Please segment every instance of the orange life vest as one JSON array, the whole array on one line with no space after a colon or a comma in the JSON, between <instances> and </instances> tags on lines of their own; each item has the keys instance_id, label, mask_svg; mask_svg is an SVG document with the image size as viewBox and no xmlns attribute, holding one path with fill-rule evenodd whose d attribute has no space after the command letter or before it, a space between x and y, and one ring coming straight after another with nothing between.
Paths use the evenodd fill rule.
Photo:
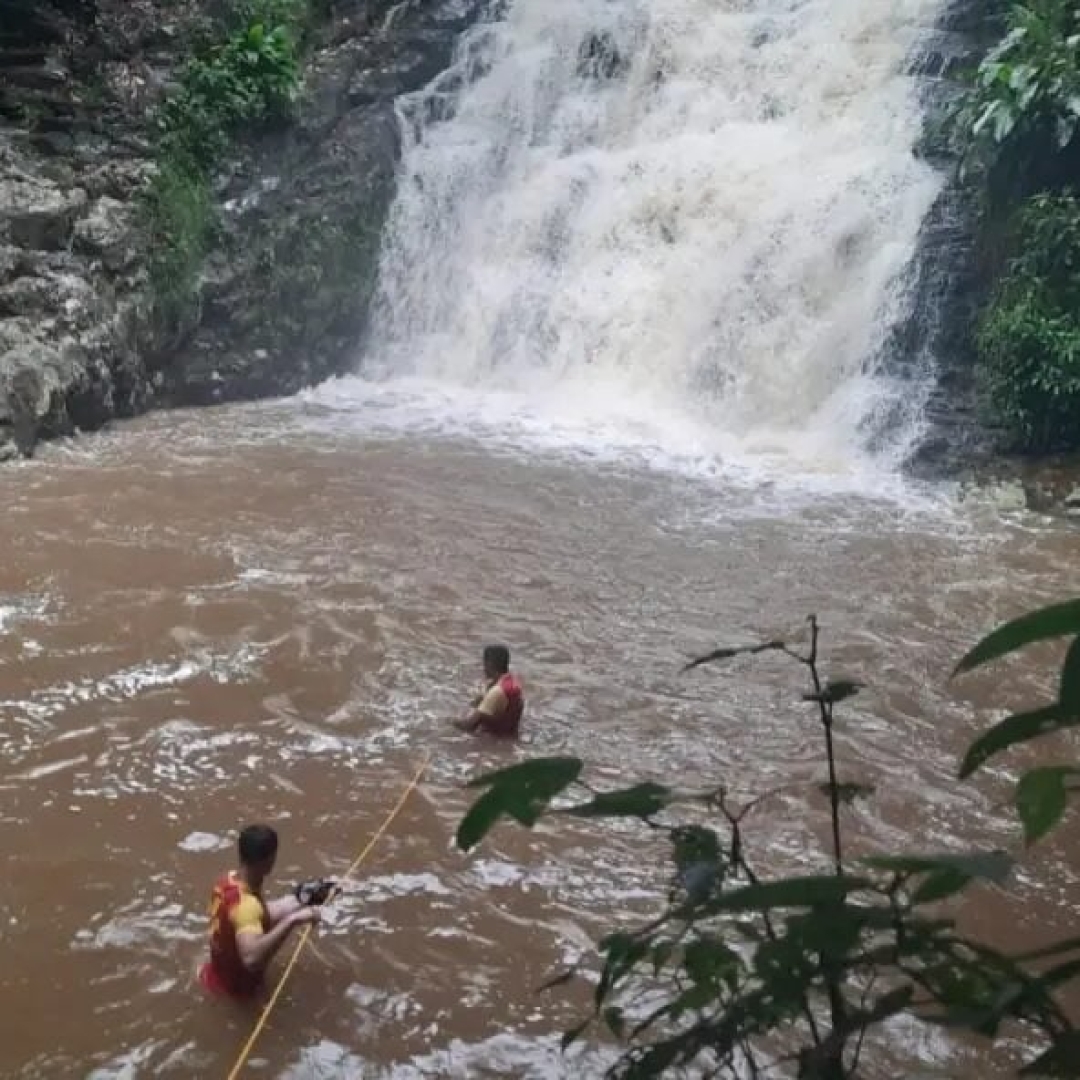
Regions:
<instances>
[{"instance_id":1,"label":"orange life vest","mask_svg":"<svg viewBox=\"0 0 1080 1080\"><path fill-rule=\"evenodd\" d=\"M229 873L219 879L212 891L210 907L210 961L201 968L199 975L201 983L211 991L238 996L250 996L258 990L262 982L262 973L253 973L245 967L240 957L236 932L230 915L244 896L245 886ZM266 930L264 911L263 929Z\"/></svg>"},{"instance_id":2,"label":"orange life vest","mask_svg":"<svg viewBox=\"0 0 1080 1080\"><path fill-rule=\"evenodd\" d=\"M517 737L524 710L524 699L522 685L515 675L508 673L500 677L497 683L506 698L506 708L497 716L485 719L482 726L484 730L491 734L507 737Z\"/></svg>"}]
</instances>

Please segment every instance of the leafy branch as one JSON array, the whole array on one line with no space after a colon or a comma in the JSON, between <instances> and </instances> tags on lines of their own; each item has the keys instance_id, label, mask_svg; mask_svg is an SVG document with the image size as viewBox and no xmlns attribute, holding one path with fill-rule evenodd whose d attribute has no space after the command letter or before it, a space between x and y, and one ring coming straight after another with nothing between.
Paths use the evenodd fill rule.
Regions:
<instances>
[{"instance_id":1,"label":"leafy branch","mask_svg":"<svg viewBox=\"0 0 1080 1080\"><path fill-rule=\"evenodd\" d=\"M457 844L470 851L505 817L529 828L545 816L636 818L653 834L667 838L674 874L663 911L634 930L613 932L598 943L602 964L593 990L593 1012L563 1037L566 1047L598 1022L624 1043L624 1052L608 1074L620 1080L665 1075L669 1070L694 1066L710 1076L759 1077L771 1072L807 1080L846 1080L860 1075L867 1033L905 1012L927 1023L964 1028L991 1040L1019 1027L1040 1050L1022 1075L1080 1076L1076 1029L1054 1000L1060 987L1080 976L1080 938L1014 957L965 936L941 907L977 882L999 885L1007 880L1013 862L1005 852L879 854L846 864L843 845L843 807L871 790L840 778L833 737L836 707L861 689L853 680L825 679L820 667L820 625L811 616L809 650L803 653L781 641L717 649L688 663L687 672L743 656L788 655L806 670L810 686L802 701L815 705L827 775L819 787L830 797L831 873L766 876L748 857L747 821L774 791L735 807L724 785L690 793L651 781L612 791L594 791L582 778L584 763L575 757L537 759L487 774L470 782L481 794L458 826ZM1002 628L970 652L957 669L964 672L1032 642L1080 632L1079 604L1064 605ZM1017 798L1029 837L1053 827L1077 769L1065 766L1031 772L1021 781ZM1066 657L1054 721L1060 728L1077 695L1080 647ZM1004 749L1013 730L1005 720L985 736L975 756ZM583 976L577 966L550 979L549 989Z\"/></svg>"}]
</instances>

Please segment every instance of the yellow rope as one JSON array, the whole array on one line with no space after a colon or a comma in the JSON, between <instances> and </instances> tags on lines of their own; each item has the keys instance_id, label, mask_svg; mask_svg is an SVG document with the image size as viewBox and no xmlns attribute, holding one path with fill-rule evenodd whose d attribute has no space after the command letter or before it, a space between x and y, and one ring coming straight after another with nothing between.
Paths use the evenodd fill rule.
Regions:
<instances>
[{"instance_id":1,"label":"yellow rope","mask_svg":"<svg viewBox=\"0 0 1080 1080\"><path fill-rule=\"evenodd\" d=\"M307 923L288 962L282 973L272 994L263 1009L248 1039L240 1052L227 1080L236 1080L245 1066L253 1048L280 996L286 982L311 934L312 925ZM343 885L356 871L403 808L413 791L419 783L428 766L430 758L426 757L392 810L340 880L328 901L332 901L342 890Z\"/></svg>"}]
</instances>

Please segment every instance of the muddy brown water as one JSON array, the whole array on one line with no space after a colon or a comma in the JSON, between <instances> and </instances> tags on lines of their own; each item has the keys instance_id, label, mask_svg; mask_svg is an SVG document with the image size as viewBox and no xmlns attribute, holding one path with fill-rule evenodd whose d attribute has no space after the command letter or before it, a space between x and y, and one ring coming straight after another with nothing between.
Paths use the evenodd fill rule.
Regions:
<instances>
[{"instance_id":1,"label":"muddy brown water","mask_svg":"<svg viewBox=\"0 0 1080 1080\"><path fill-rule=\"evenodd\" d=\"M531 833L505 826L468 858L452 849L451 834L469 799L461 782L486 767L538 753L578 753L598 783L674 777L689 785L721 779L746 793L820 778L815 726L795 707L801 675L773 660L680 676L679 665L704 647L796 630L810 610L822 619L828 668L869 684L844 715L840 748L845 775L877 784L878 794L848 815L855 850L1017 845L1005 780L1021 762L1013 757L973 784L953 781L958 754L981 725L1048 692L1052 649L952 685L948 670L975 637L999 620L1077 588L1080 538L1075 526L934 495L909 502L842 495L797 499L609 463L515 454L456 438L310 430L286 423L287 405L148 419L96 439L49 447L38 461L0 470L0 853L0 1075L7 1077L225 1077L253 1019L251 1011L204 999L192 979L206 946L205 909L211 879L230 864L236 827L253 818L276 823L283 839L277 882L342 870L387 812L424 753L433 759L425 781L304 955L247 1071L263 1077L565 1077L598 1075L609 1050L601 1041L562 1057L557 1035L579 1015L589 991L537 995L534 987L616 922L656 911L668 884L652 843L633 828L561 823ZM977 931L1006 944L1041 943L1075 926L1080 903L1075 826L1029 854L1008 890L977 893L961 914ZM452 733L446 724L476 680L480 645L507 639L531 694L525 745L505 749ZM1011 1056L900 1023L875 1047L871 1075L1002 1076ZM818 865L824 824L817 799L796 788L763 810L751 839L764 863Z\"/></svg>"}]
</instances>

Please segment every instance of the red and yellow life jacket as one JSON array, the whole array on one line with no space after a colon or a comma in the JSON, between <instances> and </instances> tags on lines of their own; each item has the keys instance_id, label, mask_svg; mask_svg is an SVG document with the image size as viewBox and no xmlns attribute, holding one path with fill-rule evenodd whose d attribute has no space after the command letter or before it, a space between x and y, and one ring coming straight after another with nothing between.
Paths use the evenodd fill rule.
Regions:
<instances>
[{"instance_id":1,"label":"red and yellow life jacket","mask_svg":"<svg viewBox=\"0 0 1080 1080\"><path fill-rule=\"evenodd\" d=\"M210 906L210 961L200 969L199 978L205 987L214 992L244 997L252 995L261 987L262 973L253 973L245 967L240 956L232 913L250 890L231 874L225 874L216 883L212 892ZM264 910L263 919L263 932L267 930Z\"/></svg>"},{"instance_id":2,"label":"red and yellow life jacket","mask_svg":"<svg viewBox=\"0 0 1080 1080\"><path fill-rule=\"evenodd\" d=\"M485 719L483 723L484 730L491 734L507 737L517 737L524 710L524 700L522 684L514 674L508 673L500 677L497 684L505 696L507 705L497 716Z\"/></svg>"}]
</instances>

